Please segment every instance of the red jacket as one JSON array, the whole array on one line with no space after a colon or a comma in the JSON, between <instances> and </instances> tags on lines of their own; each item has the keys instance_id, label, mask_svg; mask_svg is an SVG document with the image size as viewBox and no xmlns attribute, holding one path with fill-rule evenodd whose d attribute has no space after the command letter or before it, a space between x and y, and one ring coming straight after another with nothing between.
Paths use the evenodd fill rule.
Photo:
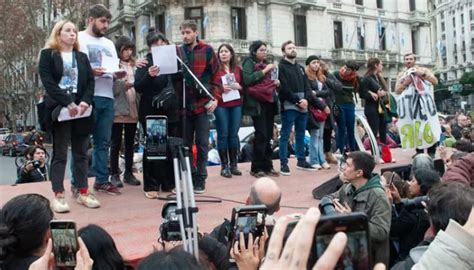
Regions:
<instances>
[{"instance_id":1,"label":"red jacket","mask_svg":"<svg viewBox=\"0 0 474 270\"><path fill-rule=\"evenodd\" d=\"M218 102L218 106L225 107L229 107L240 106L242 103L243 90L239 90L241 97L241 99L234 100L226 102L223 102L222 97L223 90L223 86L221 77L225 75L226 75L226 71L222 69L219 69L215 74L214 72L212 79L213 89L214 96ZM242 71L240 67L236 65L235 70L234 70L230 72L234 74L237 84L238 83L242 86L243 86L242 77Z\"/></svg>"},{"instance_id":2,"label":"red jacket","mask_svg":"<svg viewBox=\"0 0 474 270\"><path fill-rule=\"evenodd\" d=\"M447 170L443 176L443 181L448 182L458 182L468 186L474 187L474 152L463 157L458 160L450 167Z\"/></svg>"}]
</instances>

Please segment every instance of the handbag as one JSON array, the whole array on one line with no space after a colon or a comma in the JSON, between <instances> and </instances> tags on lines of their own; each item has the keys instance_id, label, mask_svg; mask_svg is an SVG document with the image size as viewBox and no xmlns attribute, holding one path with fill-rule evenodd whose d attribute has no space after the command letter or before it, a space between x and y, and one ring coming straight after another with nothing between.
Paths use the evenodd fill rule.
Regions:
<instances>
[{"instance_id":1,"label":"handbag","mask_svg":"<svg viewBox=\"0 0 474 270\"><path fill-rule=\"evenodd\" d=\"M273 103L274 99L273 98L273 94L276 89L274 82L271 78L270 72L268 72L260 81L255 84L248 86L246 90L249 95L250 96L260 102L266 102ZM267 64L263 63L259 63L255 65L254 71L263 70Z\"/></svg>"},{"instance_id":2,"label":"handbag","mask_svg":"<svg viewBox=\"0 0 474 270\"><path fill-rule=\"evenodd\" d=\"M168 83L166 87L159 93L152 98L152 106L158 110L168 110L173 109L178 107L178 103L177 99L171 78L168 75Z\"/></svg>"},{"instance_id":3,"label":"handbag","mask_svg":"<svg viewBox=\"0 0 474 270\"><path fill-rule=\"evenodd\" d=\"M328 114L327 115L324 111L311 106L309 109L314 119L318 122L322 122L326 121Z\"/></svg>"}]
</instances>

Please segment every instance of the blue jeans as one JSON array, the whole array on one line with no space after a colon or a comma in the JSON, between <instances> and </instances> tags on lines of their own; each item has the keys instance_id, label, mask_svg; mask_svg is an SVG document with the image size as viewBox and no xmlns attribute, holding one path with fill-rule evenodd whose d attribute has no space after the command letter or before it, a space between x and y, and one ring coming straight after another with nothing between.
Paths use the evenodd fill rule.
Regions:
<instances>
[{"instance_id":1,"label":"blue jeans","mask_svg":"<svg viewBox=\"0 0 474 270\"><path fill-rule=\"evenodd\" d=\"M351 151L356 151L357 149L355 137L355 131L354 127L355 123L355 105L351 103L347 103L343 104L339 104L340 111L340 115L337 119L337 128L336 145L339 150L342 154L346 145L348 145Z\"/></svg>"},{"instance_id":2,"label":"blue jeans","mask_svg":"<svg viewBox=\"0 0 474 270\"><path fill-rule=\"evenodd\" d=\"M323 143L324 126L325 122L317 122L317 129L311 129L310 132L309 156L309 162L311 165L318 164L316 165L321 165L326 162L324 154Z\"/></svg>"},{"instance_id":3,"label":"blue jeans","mask_svg":"<svg viewBox=\"0 0 474 270\"><path fill-rule=\"evenodd\" d=\"M95 120L93 134L93 144L94 144L92 156L92 167L96 177L96 183L99 184L107 183L109 179L108 161L109 155L109 150L111 139L111 135L114 117L114 100L106 97L95 96L94 99Z\"/></svg>"},{"instance_id":4,"label":"blue jeans","mask_svg":"<svg viewBox=\"0 0 474 270\"><path fill-rule=\"evenodd\" d=\"M239 147L239 141L238 132L240 127L241 113L241 106L235 106L233 107L217 107L214 112L216 118L215 122L217 134L217 150L225 150Z\"/></svg>"},{"instance_id":5,"label":"blue jeans","mask_svg":"<svg viewBox=\"0 0 474 270\"><path fill-rule=\"evenodd\" d=\"M282 125L280 134L279 151L279 155L280 161L282 166L288 164L288 142L289 138L293 125L295 126L295 153L298 161L305 161L304 145L305 129L306 129L308 113L295 110L287 110L282 112L281 113L281 119Z\"/></svg>"}]
</instances>

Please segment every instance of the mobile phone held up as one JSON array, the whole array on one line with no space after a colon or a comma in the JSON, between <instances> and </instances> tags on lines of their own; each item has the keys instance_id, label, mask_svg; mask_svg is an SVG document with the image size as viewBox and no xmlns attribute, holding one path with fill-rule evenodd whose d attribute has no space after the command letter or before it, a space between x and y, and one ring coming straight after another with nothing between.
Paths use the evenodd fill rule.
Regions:
<instances>
[{"instance_id":1,"label":"mobile phone held up","mask_svg":"<svg viewBox=\"0 0 474 270\"><path fill-rule=\"evenodd\" d=\"M50 227L53 245L53 251L55 259L55 263L56 267L72 267L76 266L76 253L78 249L77 236L76 225L73 221L67 220L52 220L50 223Z\"/></svg>"},{"instance_id":2,"label":"mobile phone held up","mask_svg":"<svg viewBox=\"0 0 474 270\"><path fill-rule=\"evenodd\" d=\"M252 234L254 240L258 237L262 236L264 232L265 224L265 220L267 212L267 207L264 205L254 205L252 206L243 206L234 208L232 213L231 224L231 231L229 237L229 242L230 244L229 249L233 247L235 242L240 240L240 233L243 232L244 234L246 248L248 243L249 234Z\"/></svg>"},{"instance_id":3,"label":"mobile phone held up","mask_svg":"<svg viewBox=\"0 0 474 270\"><path fill-rule=\"evenodd\" d=\"M167 154L168 129L168 122L166 116L158 115L151 115L146 117L146 144L145 142L146 158L149 160L165 160L167 157L166 152Z\"/></svg>"},{"instance_id":4,"label":"mobile phone held up","mask_svg":"<svg viewBox=\"0 0 474 270\"><path fill-rule=\"evenodd\" d=\"M317 224L315 235L313 242L313 248L312 252L314 256L310 256L310 260L307 265L313 265L324 253L334 235L338 232L345 232L348 239L346 247L337 264L334 269L351 269L355 270L362 269L368 269L372 266L368 226L368 217L363 213L351 213L349 214L327 216L323 216Z\"/></svg>"}]
</instances>

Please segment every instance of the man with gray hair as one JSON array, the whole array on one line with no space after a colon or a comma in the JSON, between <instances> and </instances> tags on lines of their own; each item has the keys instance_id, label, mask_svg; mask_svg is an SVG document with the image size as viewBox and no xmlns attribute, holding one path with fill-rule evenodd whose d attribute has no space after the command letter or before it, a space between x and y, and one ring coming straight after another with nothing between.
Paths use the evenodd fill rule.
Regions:
<instances>
[{"instance_id":1,"label":"man with gray hair","mask_svg":"<svg viewBox=\"0 0 474 270\"><path fill-rule=\"evenodd\" d=\"M275 181L267 177L263 177L256 180L251 187L250 192L245 202L246 205L258 205L262 204L266 206L268 210L266 218L266 226L273 226L275 221L272 215L279 211L282 193L280 188ZM230 220L225 219L223 223L215 228L213 230L210 234L220 242L227 246L229 240L228 238L231 231Z\"/></svg>"}]
</instances>

